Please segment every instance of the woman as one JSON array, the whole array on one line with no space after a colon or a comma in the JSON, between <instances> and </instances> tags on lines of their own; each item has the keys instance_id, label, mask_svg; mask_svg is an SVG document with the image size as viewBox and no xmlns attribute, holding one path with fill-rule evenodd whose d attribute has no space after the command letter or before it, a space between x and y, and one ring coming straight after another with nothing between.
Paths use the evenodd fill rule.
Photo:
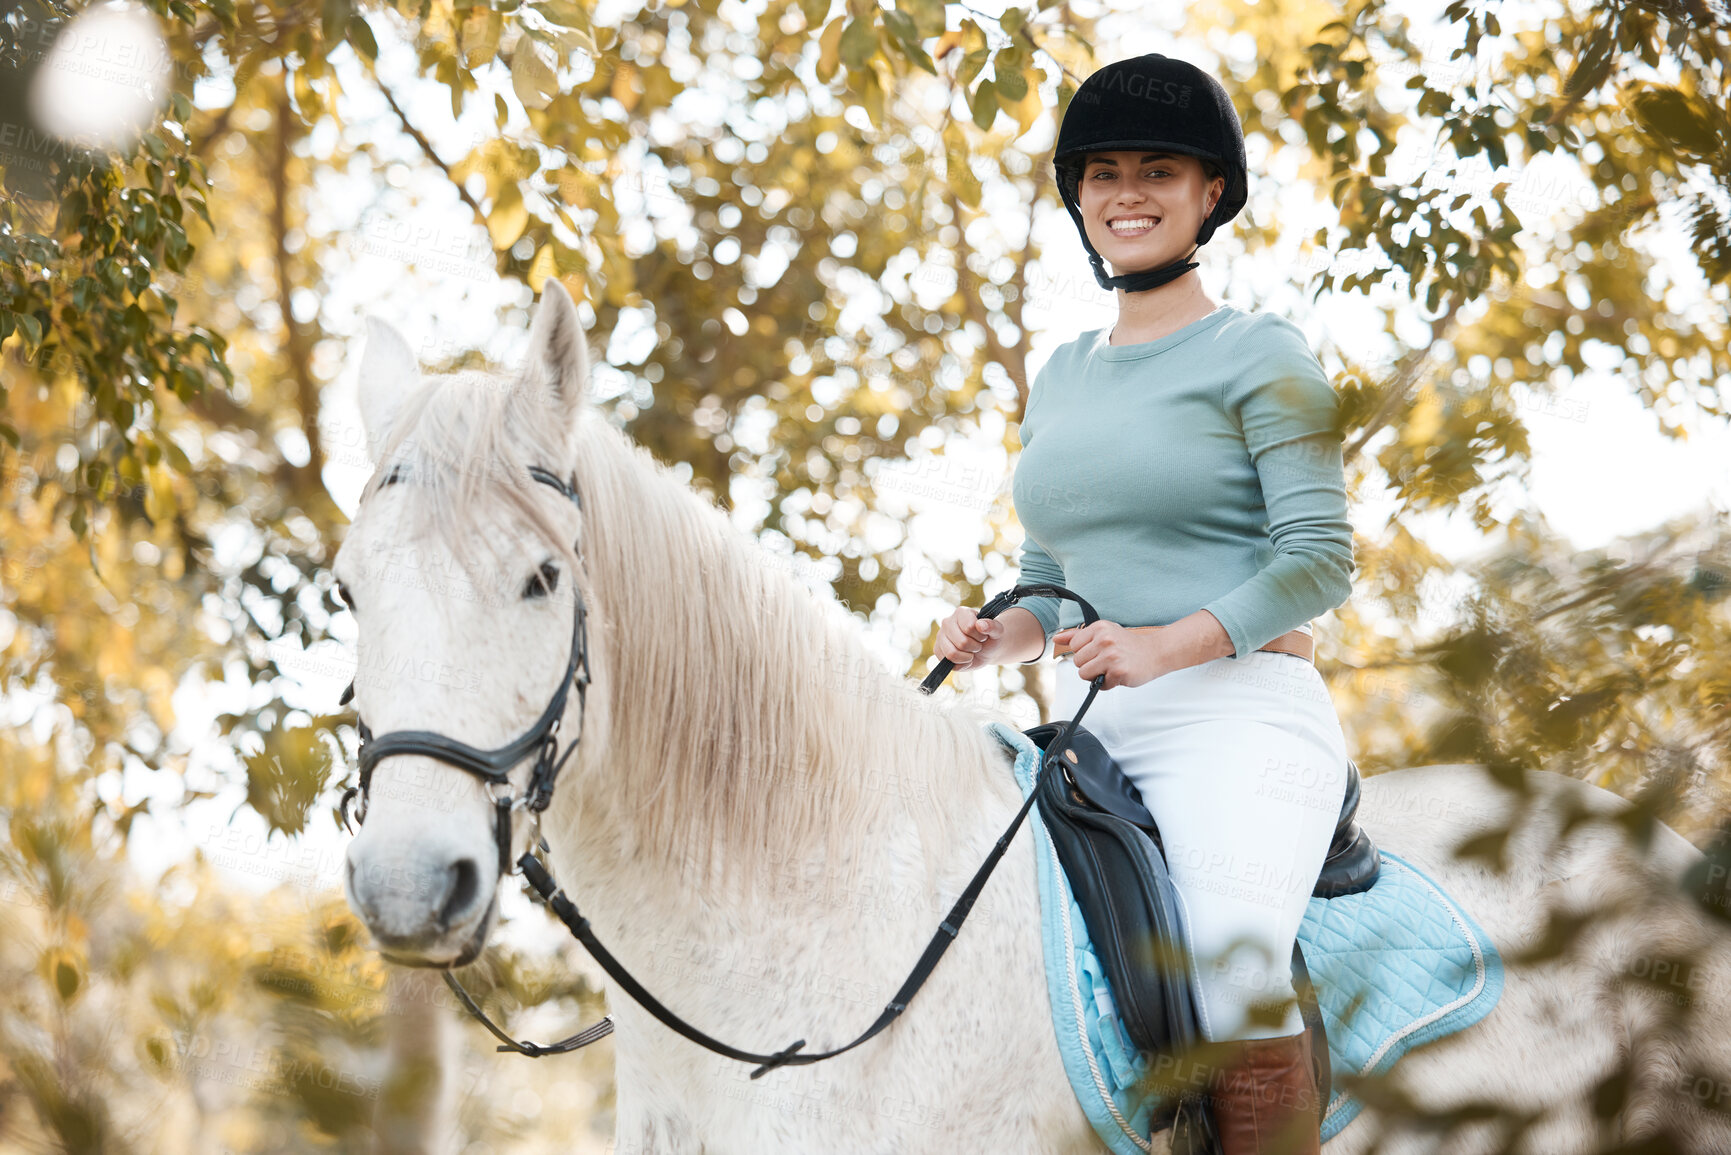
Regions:
<instances>
[{"instance_id":1,"label":"woman","mask_svg":"<svg viewBox=\"0 0 1731 1155\"><path fill-rule=\"evenodd\" d=\"M1188 260L1247 200L1242 128L1222 86L1192 65L1154 54L1104 66L1081 85L1063 118L1054 157L1059 186L1102 287L1117 291L1118 323L1060 346L1038 374L1027 401L1012 497L1025 531L1020 583L1059 583L1091 601L1102 619L1082 629L1077 605L1055 599L1029 600L986 622L964 607L943 622L935 651L958 667L1041 658L1049 639L1058 658L1056 716L1073 717L1094 677L1106 680L1085 721L1134 780L1162 833L1172 877L1183 903L1205 1036L1227 1054L1209 1096L1226 1155L1318 1151L1317 1090L1290 978L1292 947L1344 796L1347 756L1342 728L1313 660L1309 620L1345 602L1354 567L1334 391L1298 327L1281 317L1214 304Z\"/></svg>"}]
</instances>

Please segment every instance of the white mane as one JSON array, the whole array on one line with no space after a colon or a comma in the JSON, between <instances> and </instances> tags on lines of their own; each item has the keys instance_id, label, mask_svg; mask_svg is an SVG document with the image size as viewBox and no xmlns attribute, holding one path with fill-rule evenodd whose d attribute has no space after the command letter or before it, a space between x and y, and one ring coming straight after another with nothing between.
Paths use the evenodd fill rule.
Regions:
<instances>
[{"instance_id":1,"label":"white mane","mask_svg":"<svg viewBox=\"0 0 1731 1155\"><path fill-rule=\"evenodd\" d=\"M400 410L368 493L399 463L414 473L419 532L438 532L468 569L478 526L520 516L535 536L570 561L570 547L547 518L527 468L571 459L583 510L581 588L587 602L595 673L578 772L616 777L603 789L561 787L560 793L612 800L617 814L572 815L579 830L610 822L624 854L720 885L761 873L767 862L803 861L819 851L832 863L857 858L858 840L882 806L902 803L915 816L931 872L952 859L949 800L977 797L981 789L1014 790L1000 752L971 708L938 703L887 670L864 644L858 624L837 604L814 596L724 514L585 404L565 449L533 387L496 374L468 372L429 380Z\"/></svg>"}]
</instances>

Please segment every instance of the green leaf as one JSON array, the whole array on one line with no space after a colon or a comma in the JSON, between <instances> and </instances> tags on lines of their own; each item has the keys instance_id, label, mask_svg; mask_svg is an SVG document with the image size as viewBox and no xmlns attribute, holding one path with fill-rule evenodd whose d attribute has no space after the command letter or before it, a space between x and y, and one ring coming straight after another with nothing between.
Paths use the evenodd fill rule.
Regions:
<instances>
[{"instance_id":1,"label":"green leaf","mask_svg":"<svg viewBox=\"0 0 1731 1155\"><path fill-rule=\"evenodd\" d=\"M898 10L891 10L883 13L885 25L911 61L933 75L937 74L935 64L919 42L919 37L912 18Z\"/></svg>"},{"instance_id":2,"label":"green leaf","mask_svg":"<svg viewBox=\"0 0 1731 1155\"><path fill-rule=\"evenodd\" d=\"M1612 30L1608 23L1595 32L1570 74L1563 88L1565 96L1576 97L1597 89L1609 74L1615 58Z\"/></svg>"},{"instance_id":3,"label":"green leaf","mask_svg":"<svg viewBox=\"0 0 1731 1155\"><path fill-rule=\"evenodd\" d=\"M831 0L800 0L800 7L804 15L809 28L817 28L828 13L831 5Z\"/></svg>"},{"instance_id":4,"label":"green leaf","mask_svg":"<svg viewBox=\"0 0 1731 1155\"><path fill-rule=\"evenodd\" d=\"M920 40L940 35L945 31L947 25L945 0L897 0L896 9L911 18Z\"/></svg>"},{"instance_id":5,"label":"green leaf","mask_svg":"<svg viewBox=\"0 0 1731 1155\"><path fill-rule=\"evenodd\" d=\"M869 59L879 50L871 13L878 11L874 6L868 14L850 21L841 35L839 48L841 60L851 69L863 69Z\"/></svg>"},{"instance_id":6,"label":"green leaf","mask_svg":"<svg viewBox=\"0 0 1731 1155\"><path fill-rule=\"evenodd\" d=\"M1027 78L1020 68L1004 59L1007 53L1000 53L995 66L995 89L998 96L1004 102L1019 102L1028 92Z\"/></svg>"},{"instance_id":7,"label":"green leaf","mask_svg":"<svg viewBox=\"0 0 1731 1155\"><path fill-rule=\"evenodd\" d=\"M1067 76L1060 75L1057 93L1058 98L1057 117L1060 123L1076 91L1076 87L1070 81Z\"/></svg>"},{"instance_id":8,"label":"green leaf","mask_svg":"<svg viewBox=\"0 0 1731 1155\"><path fill-rule=\"evenodd\" d=\"M1679 151L1705 157L1714 153L1718 145L1717 135L1709 113L1683 92L1667 86L1651 85L1636 92L1631 101L1633 114L1644 128Z\"/></svg>"},{"instance_id":9,"label":"green leaf","mask_svg":"<svg viewBox=\"0 0 1731 1155\"><path fill-rule=\"evenodd\" d=\"M994 82L990 80L981 82L974 94L971 103L971 108L974 124L983 131L990 129L998 109L998 100Z\"/></svg>"},{"instance_id":10,"label":"green leaf","mask_svg":"<svg viewBox=\"0 0 1731 1155\"><path fill-rule=\"evenodd\" d=\"M321 20L321 33L324 40L333 45L342 41L348 18L353 13L352 0L323 0Z\"/></svg>"},{"instance_id":11,"label":"green leaf","mask_svg":"<svg viewBox=\"0 0 1731 1155\"><path fill-rule=\"evenodd\" d=\"M358 12L349 16L346 27L347 39L356 51L370 60L376 60L378 53L376 38L366 20Z\"/></svg>"},{"instance_id":12,"label":"green leaf","mask_svg":"<svg viewBox=\"0 0 1731 1155\"><path fill-rule=\"evenodd\" d=\"M979 49L967 53L958 69L957 76L958 82L965 87L978 75L990 57L990 52L986 49Z\"/></svg>"},{"instance_id":13,"label":"green leaf","mask_svg":"<svg viewBox=\"0 0 1731 1155\"><path fill-rule=\"evenodd\" d=\"M23 336L25 343L24 352L26 356L33 356L42 339L42 328L40 322L32 315L28 313L19 313L16 318L19 329Z\"/></svg>"}]
</instances>

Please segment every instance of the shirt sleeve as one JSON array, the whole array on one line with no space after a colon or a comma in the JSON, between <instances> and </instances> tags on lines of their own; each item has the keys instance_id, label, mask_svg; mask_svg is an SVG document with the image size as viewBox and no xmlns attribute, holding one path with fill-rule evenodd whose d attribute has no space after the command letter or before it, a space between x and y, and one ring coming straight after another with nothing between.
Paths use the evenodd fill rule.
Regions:
<instances>
[{"instance_id":1,"label":"shirt sleeve","mask_svg":"<svg viewBox=\"0 0 1731 1155\"><path fill-rule=\"evenodd\" d=\"M1024 540L1017 557L1017 585L1038 584L1065 585L1062 565L1027 534L1024 527ZM1026 598L1016 604L1032 612L1043 628L1045 640L1041 654L1029 661L1038 661L1050 645L1052 636L1058 629L1058 618L1061 598ZM1030 394L1019 429L1019 439L1025 449L1031 438L1030 420L1039 391L1040 378L1045 374L1043 367L1030 389Z\"/></svg>"},{"instance_id":2,"label":"shirt sleeve","mask_svg":"<svg viewBox=\"0 0 1731 1155\"><path fill-rule=\"evenodd\" d=\"M1201 607L1220 620L1234 647L1233 658L1242 658L1282 634L1344 603L1351 594L1351 574L1356 570L1345 489L1338 397L1298 326L1277 317L1277 332L1269 353L1252 364L1246 373L1223 386L1223 405L1241 429L1263 493L1274 556L1266 566L1232 590Z\"/></svg>"}]
</instances>

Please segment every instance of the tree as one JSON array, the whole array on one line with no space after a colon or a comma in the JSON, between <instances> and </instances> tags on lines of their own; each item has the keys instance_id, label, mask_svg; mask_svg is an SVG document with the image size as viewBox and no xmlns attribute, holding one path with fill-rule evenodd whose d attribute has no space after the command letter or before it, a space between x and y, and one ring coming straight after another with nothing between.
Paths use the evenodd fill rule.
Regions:
<instances>
[{"instance_id":1,"label":"tree","mask_svg":"<svg viewBox=\"0 0 1731 1155\"><path fill-rule=\"evenodd\" d=\"M1060 209L1047 174L1051 127L1095 56L1097 11L1064 1L1009 9L998 19L933 3L656 1L600 22L585 0L383 5L154 1L174 62L161 118L131 146L92 154L41 134L19 96L74 10L38 2L7 9L0 27L5 122L23 127L0 180L0 687L37 695L60 725L54 749L20 739L18 758L48 759L94 852L111 857L149 806L105 785L129 770L182 776L184 804L236 785L174 736L174 690L236 672L255 692L225 723L249 805L286 839L332 806L355 740L345 717L295 705L292 676L341 615L325 566L343 517L325 488L332 452L320 410L351 333L320 308L358 223L332 214L320 182L342 174L371 184L406 149L485 229L484 264L534 290L556 275L583 301L597 335L652 334L613 357L609 416L865 616L923 596L977 605L1014 555L1015 529L988 481L955 489L987 526L976 566L924 560L882 498L951 434L1000 436L1007 455L1029 383L1030 299L1054 279L1033 225ZM1214 245L1233 261L1289 252L1327 296L1365 295L1386 317L1382 357L1322 349L1345 403L1350 481L1357 496L1392 495L1399 511L1386 527L1360 525L1358 594L1326 633L1321 659L1368 769L1457 758L1560 769L1614 786L1709 843L1725 785L1725 525L1711 513L1612 550L1577 555L1508 493L1525 477L1531 417L1563 405L1580 374L1612 371L1674 431L1688 414L1723 419L1731 249L1723 17L1697 2L1518 12L1461 3L1422 35L1373 0L1334 5L1235 1L1185 25L1198 59L1226 83L1264 172L1294 171L1294 180L1253 179L1251 212ZM1410 528L1422 514L1463 509L1494 549L1463 572L1474 592L1440 612L1424 594L1455 568ZM461 155L443 154L409 94L432 83L495 124ZM1667 210L1687 219L1696 267L1665 264L1645 244ZM1413 178L1392 175L1396 146L1415 137L1434 142ZM413 81L379 64L400 43L413 49ZM389 112L384 127L348 119L366 94ZM1582 176L1581 197L1541 174L1540 159ZM407 245L406 264L441 258L443 239ZM1326 226L1297 233L1309 193ZM907 656L914 673L931 657L929 632ZM1009 670L1009 692L1040 690Z\"/></svg>"}]
</instances>

